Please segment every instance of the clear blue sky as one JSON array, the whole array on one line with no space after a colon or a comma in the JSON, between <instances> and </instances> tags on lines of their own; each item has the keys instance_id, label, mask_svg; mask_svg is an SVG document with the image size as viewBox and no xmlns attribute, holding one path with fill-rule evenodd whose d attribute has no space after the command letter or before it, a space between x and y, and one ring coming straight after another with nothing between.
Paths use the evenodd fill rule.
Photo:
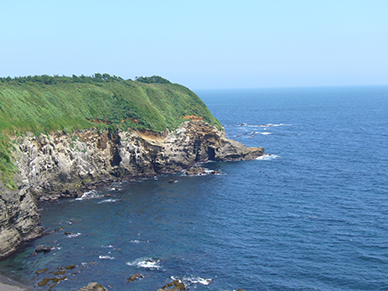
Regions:
<instances>
[{"instance_id":1,"label":"clear blue sky","mask_svg":"<svg viewBox=\"0 0 388 291\"><path fill-rule=\"evenodd\" d=\"M1 30L0 39L0 76L53 75L91 75L96 72L107 73L132 79L136 76L158 75L193 89L345 85L361 85L388 84L388 1L322 0L220 1L185 0L141 1L89 1L81 0L73 1L5 0L1 2L0 17Z\"/></svg>"}]
</instances>

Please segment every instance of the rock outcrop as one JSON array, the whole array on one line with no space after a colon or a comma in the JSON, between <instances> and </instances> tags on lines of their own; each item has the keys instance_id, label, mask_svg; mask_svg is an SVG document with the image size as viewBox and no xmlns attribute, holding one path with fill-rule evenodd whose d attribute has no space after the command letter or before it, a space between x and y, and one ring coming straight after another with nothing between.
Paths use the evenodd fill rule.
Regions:
<instances>
[{"instance_id":1,"label":"rock outcrop","mask_svg":"<svg viewBox=\"0 0 388 291\"><path fill-rule=\"evenodd\" d=\"M90 283L86 286L79 289L78 291L108 291L108 289L107 289L101 285L96 282L92 282L94 283Z\"/></svg>"},{"instance_id":2,"label":"rock outcrop","mask_svg":"<svg viewBox=\"0 0 388 291\"><path fill-rule=\"evenodd\" d=\"M0 258L9 255L24 241L37 237L41 231L39 224L39 214L37 208L37 200L54 200L64 197L79 197L90 185L107 182L129 177L143 177L174 172L189 168L195 163L208 160L221 161L250 160L264 154L264 148L249 148L238 142L226 138L224 132L202 121L186 121L176 131L159 133L132 130L130 131L102 132L92 129L70 134L55 132L49 135L34 136L30 134L14 138L15 151L14 156L20 173L14 176L18 190L8 190L0 183Z\"/></svg>"}]
</instances>

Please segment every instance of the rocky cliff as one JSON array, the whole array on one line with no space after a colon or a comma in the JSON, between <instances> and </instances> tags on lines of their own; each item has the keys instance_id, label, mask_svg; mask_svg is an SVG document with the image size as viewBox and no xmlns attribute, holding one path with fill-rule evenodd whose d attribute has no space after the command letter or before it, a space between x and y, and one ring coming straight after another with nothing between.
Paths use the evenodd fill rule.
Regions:
<instances>
[{"instance_id":1,"label":"rocky cliff","mask_svg":"<svg viewBox=\"0 0 388 291\"><path fill-rule=\"evenodd\" d=\"M64 197L79 197L92 185L100 184L131 177L142 177L174 172L189 168L197 162L211 160L220 161L253 159L264 154L264 148L249 148L240 143L226 138L224 132L202 121L186 121L174 132L167 131L160 133L133 130L129 131L101 132L91 129L69 134L58 132L37 137L31 134L12 138L15 149L14 156L20 173L15 175L15 180L18 190L8 190L1 184L0 201L0 258L9 255L24 241L37 237L41 232L39 225L39 215L37 207L37 200L54 200Z\"/></svg>"}]
</instances>

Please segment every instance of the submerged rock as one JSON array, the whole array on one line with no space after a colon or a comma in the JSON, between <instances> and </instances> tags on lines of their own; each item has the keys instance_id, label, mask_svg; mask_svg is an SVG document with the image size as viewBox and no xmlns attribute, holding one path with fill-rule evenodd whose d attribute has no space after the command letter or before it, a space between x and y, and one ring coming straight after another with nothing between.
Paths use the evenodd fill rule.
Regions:
<instances>
[{"instance_id":1,"label":"submerged rock","mask_svg":"<svg viewBox=\"0 0 388 291\"><path fill-rule=\"evenodd\" d=\"M65 267L65 269L70 270L75 268L75 265L71 264L71 265Z\"/></svg>"}]
</instances>

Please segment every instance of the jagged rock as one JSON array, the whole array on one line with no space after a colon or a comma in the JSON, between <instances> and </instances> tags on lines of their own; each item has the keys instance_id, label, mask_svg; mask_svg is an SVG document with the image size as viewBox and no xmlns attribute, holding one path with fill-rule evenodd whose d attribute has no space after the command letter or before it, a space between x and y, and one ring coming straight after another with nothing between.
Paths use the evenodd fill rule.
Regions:
<instances>
[{"instance_id":1,"label":"jagged rock","mask_svg":"<svg viewBox=\"0 0 388 291\"><path fill-rule=\"evenodd\" d=\"M205 169L204 168L197 165L194 166L186 171L186 174L189 175L205 175L206 173Z\"/></svg>"},{"instance_id":2,"label":"jagged rock","mask_svg":"<svg viewBox=\"0 0 388 291\"><path fill-rule=\"evenodd\" d=\"M92 282L94 283L90 283L86 286L79 289L78 291L107 291L109 290L105 288L101 285L96 282Z\"/></svg>"},{"instance_id":3,"label":"jagged rock","mask_svg":"<svg viewBox=\"0 0 388 291\"><path fill-rule=\"evenodd\" d=\"M36 200L31 193L28 186L23 183L21 175L15 173L14 178L17 189L15 190L6 189L0 178L0 259L12 254L23 242L31 240L42 235L42 229L39 225L40 219L40 215L38 211Z\"/></svg>"},{"instance_id":4,"label":"jagged rock","mask_svg":"<svg viewBox=\"0 0 388 291\"><path fill-rule=\"evenodd\" d=\"M40 252L46 253L51 251L51 248L43 245L38 245L35 250L36 253L42 253Z\"/></svg>"},{"instance_id":5,"label":"jagged rock","mask_svg":"<svg viewBox=\"0 0 388 291\"><path fill-rule=\"evenodd\" d=\"M210 160L221 161L247 160L256 158L264 154L264 148L249 148L236 141L230 140L225 137L225 132L201 120L183 122L179 128L172 132L168 130L161 133L134 130L110 132L106 131L101 133L93 129L85 130L75 133L78 138L74 139L74 134L65 134L58 131L48 135L43 134L38 138L30 134L18 137L13 137L12 141L15 146L14 158L20 173L15 175L16 190L8 190L0 180L0 258L6 257L15 251L22 242L38 237L42 231L39 225L39 216L36 198L41 201L54 201L62 197L81 197L84 192L107 181L117 181L123 177L147 177L181 171L188 168L196 163Z\"/></svg>"},{"instance_id":6,"label":"jagged rock","mask_svg":"<svg viewBox=\"0 0 388 291\"><path fill-rule=\"evenodd\" d=\"M135 273L137 274L132 275L128 278L127 282L131 282L134 281L139 278L143 278L143 276L139 273Z\"/></svg>"},{"instance_id":7,"label":"jagged rock","mask_svg":"<svg viewBox=\"0 0 388 291\"><path fill-rule=\"evenodd\" d=\"M165 285L161 288L160 288L156 291L177 291L186 290L186 287L183 282L182 282L178 280L175 280Z\"/></svg>"}]
</instances>

